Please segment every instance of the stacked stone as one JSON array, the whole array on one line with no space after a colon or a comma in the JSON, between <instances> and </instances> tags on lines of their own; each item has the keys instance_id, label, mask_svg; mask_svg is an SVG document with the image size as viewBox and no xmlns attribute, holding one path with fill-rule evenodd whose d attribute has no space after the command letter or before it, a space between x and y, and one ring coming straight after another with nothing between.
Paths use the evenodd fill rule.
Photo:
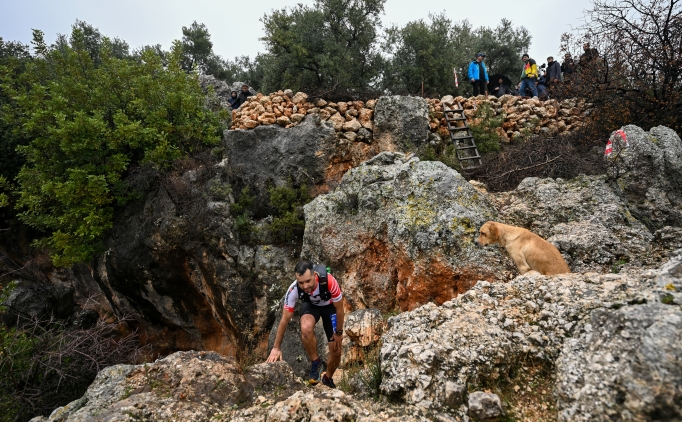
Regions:
<instances>
[{"instance_id":1,"label":"stacked stone","mask_svg":"<svg viewBox=\"0 0 682 422\"><path fill-rule=\"evenodd\" d=\"M247 102L237 110L233 112L231 129L252 129L260 125L266 125L277 124L286 128L293 127L302 121L306 114L318 114L321 119L332 123L336 132L351 141L366 139L371 139L373 128L373 117L376 100L340 102L328 102L322 99L309 100L307 94L300 92L294 94L290 89L266 95L260 94L248 98Z\"/></svg>"},{"instance_id":2,"label":"stacked stone","mask_svg":"<svg viewBox=\"0 0 682 422\"><path fill-rule=\"evenodd\" d=\"M508 142L512 139L531 134L555 135L574 130L584 125L584 119L590 112L591 105L579 99L552 100L542 101L536 98L524 99L509 94L500 98L481 96L469 98L447 96L440 99L426 99L429 108L430 130L444 138L449 137L443 109L444 105L452 106L459 102L463 106L470 125L481 123L475 111L486 103L490 105L492 116L504 114L505 118L502 127L497 129L501 142ZM252 129L260 125L268 125L277 124L288 129L300 123L307 114L318 114L322 120L331 122L340 139L344 138L350 141L371 141L374 128L374 108L377 100L340 102L329 102L323 99L309 100L307 94L300 92L294 93L290 90L280 91L266 95L260 93L249 98L245 104L233 113L231 129Z\"/></svg>"},{"instance_id":3,"label":"stacked stone","mask_svg":"<svg viewBox=\"0 0 682 422\"><path fill-rule=\"evenodd\" d=\"M533 134L555 135L576 129L584 125L585 117L589 115L591 106L583 100L575 99L567 99L560 101L554 99L543 101L536 98L523 99L517 96L505 95L500 98L482 95L470 98L446 96L441 99L427 99L429 106L431 131L437 133L443 137L448 136L447 124L443 112L443 105L447 105L451 108L459 102L465 110L465 114L470 125L479 123L475 116L477 109L486 103L490 104L492 116L504 114L505 118L502 126L498 131L502 142L507 142L511 139L524 136L526 130Z\"/></svg>"}]
</instances>

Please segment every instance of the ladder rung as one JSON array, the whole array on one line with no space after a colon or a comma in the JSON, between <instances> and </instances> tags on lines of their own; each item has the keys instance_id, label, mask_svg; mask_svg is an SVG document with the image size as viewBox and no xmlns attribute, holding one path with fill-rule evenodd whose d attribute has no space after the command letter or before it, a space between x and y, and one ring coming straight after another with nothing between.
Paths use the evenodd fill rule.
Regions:
<instances>
[{"instance_id":1,"label":"ladder rung","mask_svg":"<svg viewBox=\"0 0 682 422\"><path fill-rule=\"evenodd\" d=\"M443 109L443 112L448 113L456 112L458 113L462 113L466 110L462 109Z\"/></svg>"},{"instance_id":2,"label":"ladder rung","mask_svg":"<svg viewBox=\"0 0 682 422\"><path fill-rule=\"evenodd\" d=\"M468 136L463 136L457 137L451 136L451 139L454 141L460 140L473 139L474 137L470 135L466 135Z\"/></svg>"},{"instance_id":3,"label":"ladder rung","mask_svg":"<svg viewBox=\"0 0 682 422\"><path fill-rule=\"evenodd\" d=\"M469 130L469 127L463 126L465 127L450 127L449 129L450 131L461 130Z\"/></svg>"},{"instance_id":4,"label":"ladder rung","mask_svg":"<svg viewBox=\"0 0 682 422\"><path fill-rule=\"evenodd\" d=\"M446 115L446 120L451 122L454 121L458 121L467 120L467 119L463 117L461 118L447 118L447 117Z\"/></svg>"},{"instance_id":5,"label":"ladder rung","mask_svg":"<svg viewBox=\"0 0 682 422\"><path fill-rule=\"evenodd\" d=\"M474 145L472 146L456 147L457 150L461 150L475 148L477 147Z\"/></svg>"},{"instance_id":6,"label":"ladder rung","mask_svg":"<svg viewBox=\"0 0 682 422\"><path fill-rule=\"evenodd\" d=\"M480 155L479 156L467 157L460 157L459 160L466 160L479 159L481 158Z\"/></svg>"}]
</instances>

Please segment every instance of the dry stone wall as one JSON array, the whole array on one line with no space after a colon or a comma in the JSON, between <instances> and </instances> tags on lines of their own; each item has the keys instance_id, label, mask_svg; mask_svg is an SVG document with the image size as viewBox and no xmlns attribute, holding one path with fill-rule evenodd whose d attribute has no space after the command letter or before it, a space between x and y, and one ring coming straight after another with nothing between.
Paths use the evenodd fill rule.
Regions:
<instances>
[{"instance_id":1,"label":"dry stone wall","mask_svg":"<svg viewBox=\"0 0 682 422\"><path fill-rule=\"evenodd\" d=\"M452 107L459 103L463 106L469 125L480 124L481 118L477 116L477 110L486 104L490 106L492 116L504 115L504 121L498 131L501 141L508 142L512 139L533 134L555 135L574 130L584 125L584 120L590 113L591 104L578 99L552 100L542 101L536 98L525 99L515 96L507 95L500 97L482 96L468 98L447 96L440 99L427 99L429 116L428 123L430 131L444 138L449 136L443 106ZM261 125L278 125L288 128L298 125L307 114L318 114L321 120L331 122L339 137L352 141L372 142L375 129L374 117L377 100L340 102L329 102L323 99L309 99L306 93L299 92L294 94L290 89L265 95L260 93L249 98L245 104L233 113L231 129L252 129Z\"/></svg>"}]
</instances>

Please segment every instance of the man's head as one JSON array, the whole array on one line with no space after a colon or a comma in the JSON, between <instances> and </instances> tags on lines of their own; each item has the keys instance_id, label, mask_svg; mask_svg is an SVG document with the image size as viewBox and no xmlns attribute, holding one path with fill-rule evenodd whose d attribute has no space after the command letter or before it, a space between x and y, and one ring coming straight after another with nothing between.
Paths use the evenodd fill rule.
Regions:
<instances>
[{"instance_id":1,"label":"man's head","mask_svg":"<svg viewBox=\"0 0 682 422\"><path fill-rule=\"evenodd\" d=\"M243 84L241 90L242 88L242 92L247 93L249 92L249 86L245 84Z\"/></svg>"},{"instance_id":2,"label":"man's head","mask_svg":"<svg viewBox=\"0 0 682 422\"><path fill-rule=\"evenodd\" d=\"M564 59L566 60L570 60L572 58L571 55L572 54L567 53L566 55L565 53Z\"/></svg>"},{"instance_id":3,"label":"man's head","mask_svg":"<svg viewBox=\"0 0 682 422\"><path fill-rule=\"evenodd\" d=\"M588 51L590 48L590 43L584 43L583 45L583 49L584 51Z\"/></svg>"},{"instance_id":4,"label":"man's head","mask_svg":"<svg viewBox=\"0 0 682 422\"><path fill-rule=\"evenodd\" d=\"M478 53L476 56L476 61L479 62L483 61L483 59L487 56L483 53Z\"/></svg>"},{"instance_id":5,"label":"man's head","mask_svg":"<svg viewBox=\"0 0 682 422\"><path fill-rule=\"evenodd\" d=\"M550 57L547 57L547 61L549 65L550 64L554 62L554 60L552 56L548 56Z\"/></svg>"},{"instance_id":6,"label":"man's head","mask_svg":"<svg viewBox=\"0 0 682 422\"><path fill-rule=\"evenodd\" d=\"M308 294L310 294L316 289L317 285L316 275L315 275L312 262L306 260L302 260L297 263L294 270L296 279L299 288Z\"/></svg>"},{"instance_id":7,"label":"man's head","mask_svg":"<svg viewBox=\"0 0 682 422\"><path fill-rule=\"evenodd\" d=\"M523 54L522 57L522 59L524 63L528 61L529 59L529 55L527 54Z\"/></svg>"},{"instance_id":8,"label":"man's head","mask_svg":"<svg viewBox=\"0 0 682 422\"><path fill-rule=\"evenodd\" d=\"M501 86L504 82L503 78L499 78L498 82Z\"/></svg>"}]
</instances>

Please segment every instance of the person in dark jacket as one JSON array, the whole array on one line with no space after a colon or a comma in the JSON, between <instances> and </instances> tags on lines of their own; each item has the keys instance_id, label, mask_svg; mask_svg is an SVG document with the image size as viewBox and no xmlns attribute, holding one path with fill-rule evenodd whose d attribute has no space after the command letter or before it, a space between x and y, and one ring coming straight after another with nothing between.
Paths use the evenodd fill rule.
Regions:
<instances>
[{"instance_id":1,"label":"person in dark jacket","mask_svg":"<svg viewBox=\"0 0 682 422\"><path fill-rule=\"evenodd\" d=\"M473 87L473 96L482 95L486 95L486 86L489 80L487 70L483 61L485 57L485 53L478 53L475 60L471 62L468 68L468 77L472 83Z\"/></svg>"},{"instance_id":2,"label":"person in dark jacket","mask_svg":"<svg viewBox=\"0 0 682 422\"><path fill-rule=\"evenodd\" d=\"M232 109L235 109L239 107L238 99L238 95L237 91L232 91L231 94L230 98L227 99L228 103Z\"/></svg>"},{"instance_id":3,"label":"person in dark jacket","mask_svg":"<svg viewBox=\"0 0 682 422\"><path fill-rule=\"evenodd\" d=\"M573 59L571 55L567 53L566 55L565 53L564 61L561 65L561 72L563 73L564 79L565 79L571 75L575 72L575 64Z\"/></svg>"},{"instance_id":4,"label":"person in dark jacket","mask_svg":"<svg viewBox=\"0 0 682 422\"><path fill-rule=\"evenodd\" d=\"M559 83L561 80L561 67L559 63L555 61L552 56L547 58L546 79L549 86Z\"/></svg>"},{"instance_id":5,"label":"person in dark jacket","mask_svg":"<svg viewBox=\"0 0 682 422\"><path fill-rule=\"evenodd\" d=\"M590 43L585 43L583 46L584 53L580 56L579 63L580 67L587 67L595 60L599 57L598 49L590 47Z\"/></svg>"},{"instance_id":6,"label":"person in dark jacket","mask_svg":"<svg viewBox=\"0 0 682 422\"><path fill-rule=\"evenodd\" d=\"M248 97L251 96L248 85L244 84L242 87L241 91L238 96L236 103L236 108L233 104L233 109L237 109L238 108L247 101Z\"/></svg>"},{"instance_id":7,"label":"person in dark jacket","mask_svg":"<svg viewBox=\"0 0 682 422\"><path fill-rule=\"evenodd\" d=\"M494 95L499 98L500 97L504 95L511 94L511 90L510 86L506 84L503 78L499 78L498 83L498 87L497 85L494 89Z\"/></svg>"}]
</instances>

